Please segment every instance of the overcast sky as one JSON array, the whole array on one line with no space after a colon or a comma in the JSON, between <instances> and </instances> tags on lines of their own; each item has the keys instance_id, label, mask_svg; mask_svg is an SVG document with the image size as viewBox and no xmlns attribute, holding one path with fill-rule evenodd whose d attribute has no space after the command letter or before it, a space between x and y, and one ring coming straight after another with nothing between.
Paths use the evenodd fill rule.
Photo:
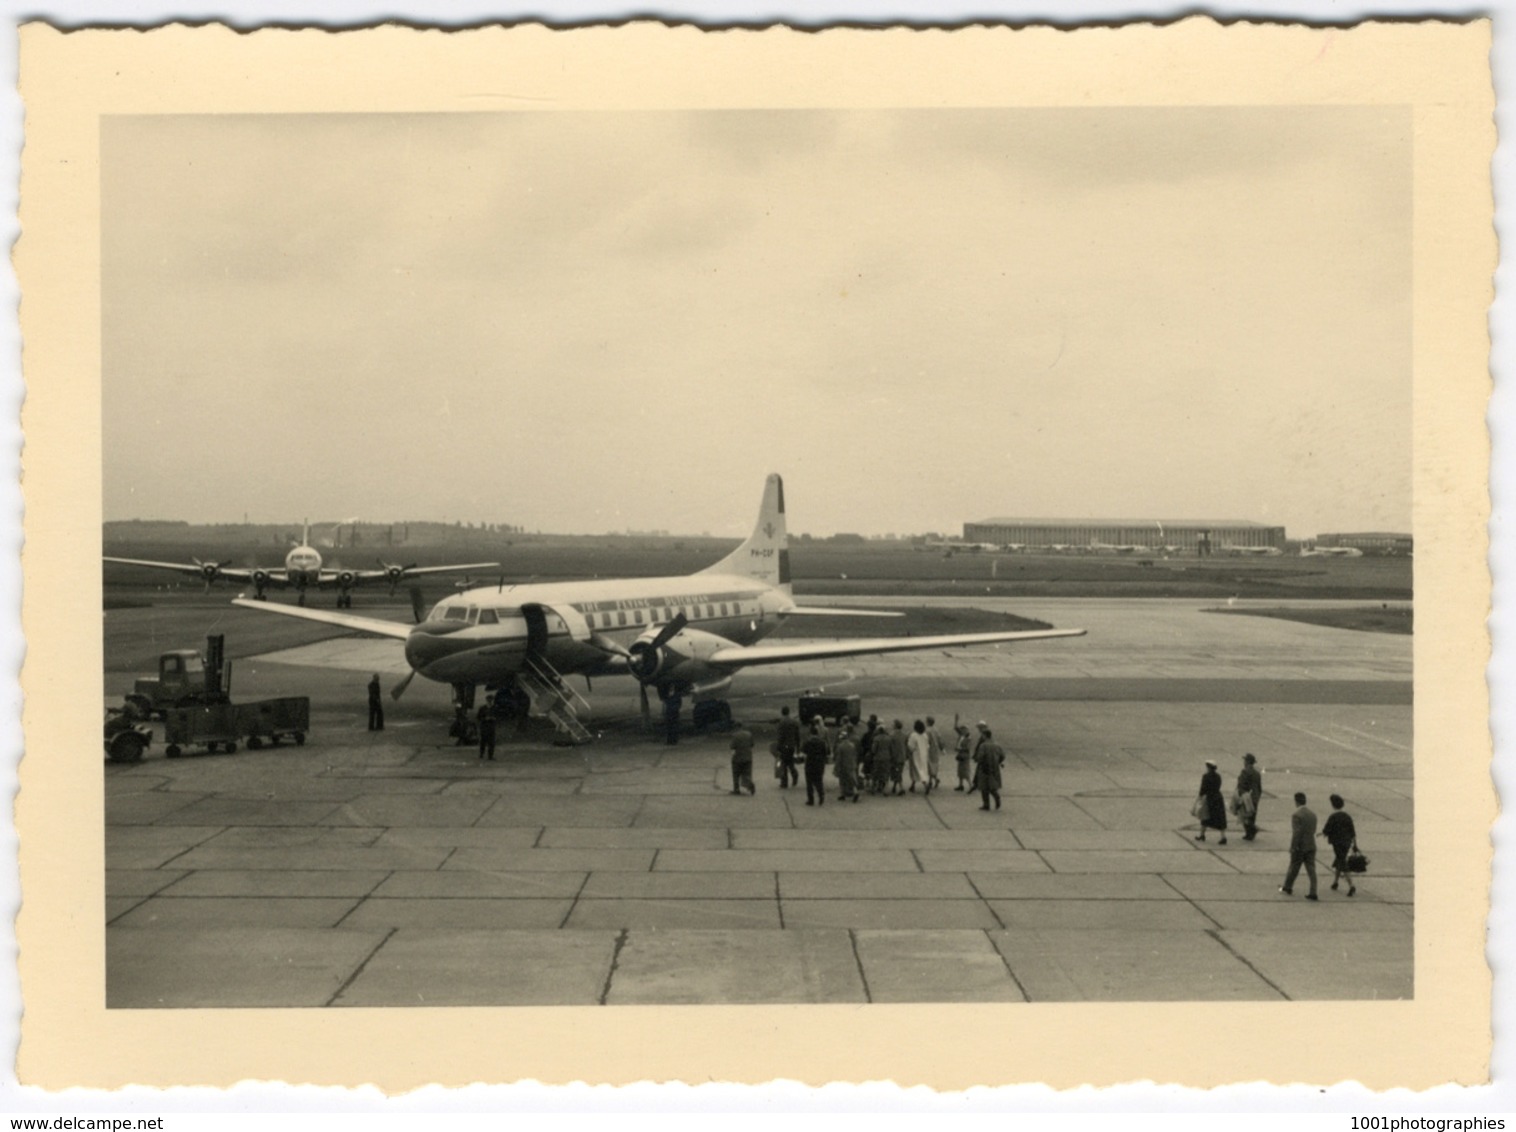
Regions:
<instances>
[{"instance_id":1,"label":"overcast sky","mask_svg":"<svg viewBox=\"0 0 1516 1132\"><path fill-rule=\"evenodd\" d=\"M638 529L745 534L768 471L785 475L791 531L951 531L984 516L1248 519L1285 525L1296 538L1330 530L1410 529L1411 145L1406 109L1404 108L617 112L445 115L116 117L103 127L104 516L198 520L425 519L518 523L551 532Z\"/></svg>"}]
</instances>

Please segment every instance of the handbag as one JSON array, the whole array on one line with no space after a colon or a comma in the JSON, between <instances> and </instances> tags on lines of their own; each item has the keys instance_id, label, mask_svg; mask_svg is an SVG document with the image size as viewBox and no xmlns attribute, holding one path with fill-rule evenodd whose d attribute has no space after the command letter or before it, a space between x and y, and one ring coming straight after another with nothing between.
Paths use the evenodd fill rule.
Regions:
<instances>
[{"instance_id":1,"label":"handbag","mask_svg":"<svg viewBox=\"0 0 1516 1132\"><path fill-rule=\"evenodd\" d=\"M1347 871L1354 873L1365 873L1370 861L1358 849L1355 842L1346 860Z\"/></svg>"},{"instance_id":2,"label":"handbag","mask_svg":"<svg viewBox=\"0 0 1516 1132\"><path fill-rule=\"evenodd\" d=\"M1205 796L1198 794L1190 809L1191 816L1203 820L1207 813L1207 806Z\"/></svg>"}]
</instances>

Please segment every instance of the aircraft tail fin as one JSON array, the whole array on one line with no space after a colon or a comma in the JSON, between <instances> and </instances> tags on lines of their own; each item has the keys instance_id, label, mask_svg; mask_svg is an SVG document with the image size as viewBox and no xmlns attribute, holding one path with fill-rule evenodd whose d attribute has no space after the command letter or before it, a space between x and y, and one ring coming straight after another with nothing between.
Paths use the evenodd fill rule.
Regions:
<instances>
[{"instance_id":1,"label":"aircraft tail fin","mask_svg":"<svg viewBox=\"0 0 1516 1132\"><path fill-rule=\"evenodd\" d=\"M759 513L752 535L729 555L698 573L737 575L757 579L790 593L790 569L782 478L777 474L770 474L767 478Z\"/></svg>"}]
</instances>

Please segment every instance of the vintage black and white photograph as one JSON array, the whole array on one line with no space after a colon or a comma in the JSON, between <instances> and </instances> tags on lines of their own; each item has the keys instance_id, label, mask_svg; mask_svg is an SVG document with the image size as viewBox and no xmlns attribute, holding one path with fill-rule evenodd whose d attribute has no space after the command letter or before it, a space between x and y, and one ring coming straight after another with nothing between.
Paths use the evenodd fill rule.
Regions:
<instances>
[{"instance_id":1,"label":"vintage black and white photograph","mask_svg":"<svg viewBox=\"0 0 1516 1132\"><path fill-rule=\"evenodd\" d=\"M502 70L438 110L383 97L358 112L341 98L120 99L98 117L98 447L78 474L97 481L103 716L101 901L103 1007L109 1026L171 1026L223 1009L276 1011L284 1026L357 1015L442 1026L435 1009L550 1007L590 1028L650 1016L620 1007L850 1007L898 1034L899 1007L988 1008L1012 1028L1046 1024L1048 1007L1189 1006L1219 1022L1290 1004L1326 1034L1321 1007L1441 1002L1450 968L1431 952L1418 856L1449 831L1424 791L1473 764L1450 761L1447 695L1426 688L1415 610L1449 545L1420 546L1464 505L1423 420L1429 334L1420 321L1426 123L1398 98L1013 99L904 85L857 97L806 73L798 95L573 99ZM1424 519L1428 476L1451 501L1435 524ZM1453 619L1432 624L1439 664Z\"/></svg>"},{"instance_id":2,"label":"vintage black and white photograph","mask_svg":"<svg viewBox=\"0 0 1516 1132\"><path fill-rule=\"evenodd\" d=\"M1410 113L1398 107L119 116L101 129L108 1004L116 1007L1381 999L1413 996L1412 562L1410 510Z\"/></svg>"}]
</instances>

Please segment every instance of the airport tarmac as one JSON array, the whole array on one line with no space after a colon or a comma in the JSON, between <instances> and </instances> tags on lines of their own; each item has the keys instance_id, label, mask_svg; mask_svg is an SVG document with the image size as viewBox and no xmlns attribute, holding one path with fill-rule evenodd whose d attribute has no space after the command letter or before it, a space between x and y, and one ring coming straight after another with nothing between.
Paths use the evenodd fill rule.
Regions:
<instances>
[{"instance_id":1,"label":"airport tarmac","mask_svg":"<svg viewBox=\"0 0 1516 1132\"><path fill-rule=\"evenodd\" d=\"M1210 601L988 600L975 603L1090 630L1087 638L753 670L736 677L733 711L759 735L757 796L732 796L725 735L690 736L673 748L641 731L631 682L599 681L591 694L600 742L573 750L505 733L494 764L446 740L448 689L417 679L380 734L363 731L367 672L404 673L395 642L340 638L238 661L237 695L310 694L314 721L308 745L167 761L158 742L139 765L106 765L107 1003L115 1007L1380 999L1412 996L1413 868L1411 638L1204 612ZM944 759L942 791L842 804L806 807L803 788L780 791L764 755L779 705L821 685L857 693L882 718L988 719L1010 755L1001 812L953 790L953 761ZM1323 842L1319 902L1280 895L1295 790L1325 819L1329 792L1344 794L1371 864L1353 899L1332 890ZM1229 793L1245 750L1265 768L1259 839L1197 842L1189 810L1206 757L1218 760ZM106 673L113 703L130 674Z\"/></svg>"}]
</instances>

